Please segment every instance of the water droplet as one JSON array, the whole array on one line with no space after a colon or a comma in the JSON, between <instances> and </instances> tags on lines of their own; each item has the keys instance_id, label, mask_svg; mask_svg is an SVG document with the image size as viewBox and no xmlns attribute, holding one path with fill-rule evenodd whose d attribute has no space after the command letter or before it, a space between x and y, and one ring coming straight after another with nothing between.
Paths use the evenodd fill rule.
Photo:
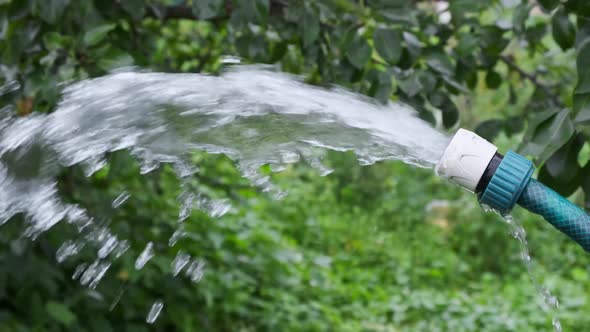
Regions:
<instances>
[{"instance_id":1,"label":"water droplet","mask_svg":"<svg viewBox=\"0 0 590 332\"><path fill-rule=\"evenodd\" d=\"M20 88L20 84L19 82L14 80L11 80L0 86L0 96L17 90Z\"/></svg>"},{"instance_id":2,"label":"water droplet","mask_svg":"<svg viewBox=\"0 0 590 332\"><path fill-rule=\"evenodd\" d=\"M86 263L82 263L77 266L72 276L72 280L77 280L82 274L85 270L87 266L87 264Z\"/></svg>"},{"instance_id":3,"label":"water droplet","mask_svg":"<svg viewBox=\"0 0 590 332\"><path fill-rule=\"evenodd\" d=\"M116 306L119 302L123 295L126 289L124 288L126 287L121 287L121 289L111 304L109 308L109 311L112 311Z\"/></svg>"},{"instance_id":4,"label":"water droplet","mask_svg":"<svg viewBox=\"0 0 590 332\"><path fill-rule=\"evenodd\" d=\"M169 247L170 247L174 246L177 242L179 240L185 236L186 236L187 233L182 229L184 228L179 228L173 233L169 240L169 244L168 242Z\"/></svg>"},{"instance_id":5,"label":"water droplet","mask_svg":"<svg viewBox=\"0 0 590 332\"><path fill-rule=\"evenodd\" d=\"M112 202L112 207L116 209L116 208L120 207L123 203L129 199L131 195L128 192L124 191Z\"/></svg>"},{"instance_id":6,"label":"water droplet","mask_svg":"<svg viewBox=\"0 0 590 332\"><path fill-rule=\"evenodd\" d=\"M210 201L208 209L209 211L209 215L214 218L218 218L224 215L230 211L231 209L231 205L229 201L230 200L224 199L226 200L218 200Z\"/></svg>"},{"instance_id":7,"label":"water droplet","mask_svg":"<svg viewBox=\"0 0 590 332\"><path fill-rule=\"evenodd\" d=\"M172 272L173 276L177 276L181 271L188 263L190 260L191 256L183 251L179 251L171 264Z\"/></svg>"},{"instance_id":8,"label":"water droplet","mask_svg":"<svg viewBox=\"0 0 590 332\"><path fill-rule=\"evenodd\" d=\"M135 262L135 269L138 270L142 269L149 260L154 257L153 244L152 242L148 242L146 246L143 251L142 251L138 257Z\"/></svg>"},{"instance_id":9,"label":"water droplet","mask_svg":"<svg viewBox=\"0 0 590 332\"><path fill-rule=\"evenodd\" d=\"M175 163L174 167L175 171L179 178L186 178L195 174L199 172L199 167L189 164L182 162L177 162L179 163Z\"/></svg>"},{"instance_id":10,"label":"water droplet","mask_svg":"<svg viewBox=\"0 0 590 332\"><path fill-rule=\"evenodd\" d=\"M200 259L195 259L189 266L186 271L186 276L190 278L191 281L196 283L200 281L202 278L204 274L205 266L206 266L205 262Z\"/></svg>"},{"instance_id":11,"label":"water droplet","mask_svg":"<svg viewBox=\"0 0 590 332\"><path fill-rule=\"evenodd\" d=\"M156 321L162 310L164 306L164 303L160 300L156 300L152 305L148 314L146 318L146 322L150 324L152 324Z\"/></svg>"},{"instance_id":12,"label":"water droplet","mask_svg":"<svg viewBox=\"0 0 590 332\"><path fill-rule=\"evenodd\" d=\"M271 196L273 200L282 200L287 197L288 193L287 191L283 190L275 190L271 192Z\"/></svg>"},{"instance_id":13,"label":"water droplet","mask_svg":"<svg viewBox=\"0 0 590 332\"><path fill-rule=\"evenodd\" d=\"M122 256L130 247L130 245L128 241L126 240L122 240L121 242L120 240L115 250L115 258L118 258Z\"/></svg>"},{"instance_id":14,"label":"water droplet","mask_svg":"<svg viewBox=\"0 0 590 332\"><path fill-rule=\"evenodd\" d=\"M185 192L180 195L179 200L181 203L178 220L178 222L181 222L187 219L190 215L192 211L194 202L196 197L195 194L189 192Z\"/></svg>"},{"instance_id":15,"label":"water droplet","mask_svg":"<svg viewBox=\"0 0 590 332\"><path fill-rule=\"evenodd\" d=\"M552 323L554 330L554 332L562 332L562 327L560 321L557 317L555 317L552 319Z\"/></svg>"},{"instance_id":16,"label":"water droplet","mask_svg":"<svg viewBox=\"0 0 590 332\"><path fill-rule=\"evenodd\" d=\"M27 240L24 238L20 237L10 242L10 246L12 253L16 254L16 255L20 256L24 254L27 247Z\"/></svg>"},{"instance_id":17,"label":"water droplet","mask_svg":"<svg viewBox=\"0 0 590 332\"><path fill-rule=\"evenodd\" d=\"M241 63L241 59L239 57L226 55L227 56L222 56L221 61L224 64L239 64Z\"/></svg>"},{"instance_id":18,"label":"water droplet","mask_svg":"<svg viewBox=\"0 0 590 332\"><path fill-rule=\"evenodd\" d=\"M89 288L94 289L107 272L111 265L111 262L106 262L99 260L97 260L89 266L85 270L80 278L80 283L83 285L88 285Z\"/></svg>"},{"instance_id":19,"label":"water droplet","mask_svg":"<svg viewBox=\"0 0 590 332\"><path fill-rule=\"evenodd\" d=\"M281 162L289 164L296 163L300 160L300 156L298 153L290 151L283 151L281 154Z\"/></svg>"},{"instance_id":20,"label":"water droplet","mask_svg":"<svg viewBox=\"0 0 590 332\"><path fill-rule=\"evenodd\" d=\"M88 177L89 177L101 169L106 166L107 163L105 159L101 156L102 157L95 158L88 160L84 163L84 172L87 178Z\"/></svg>"},{"instance_id":21,"label":"water droplet","mask_svg":"<svg viewBox=\"0 0 590 332\"><path fill-rule=\"evenodd\" d=\"M155 170L160 166L159 162L151 160L147 160L143 162L140 169L140 174L144 175L151 172Z\"/></svg>"},{"instance_id":22,"label":"water droplet","mask_svg":"<svg viewBox=\"0 0 590 332\"><path fill-rule=\"evenodd\" d=\"M118 241L116 237L112 235L110 235L104 240L103 244L99 250L98 253L98 257L102 259L106 258L117 246L118 245Z\"/></svg>"},{"instance_id":23,"label":"water droplet","mask_svg":"<svg viewBox=\"0 0 590 332\"><path fill-rule=\"evenodd\" d=\"M56 254L56 259L58 263L62 263L64 261L69 257L73 256L79 253L82 248L84 247L84 243L82 242L68 240L68 241L64 242L57 251Z\"/></svg>"}]
</instances>

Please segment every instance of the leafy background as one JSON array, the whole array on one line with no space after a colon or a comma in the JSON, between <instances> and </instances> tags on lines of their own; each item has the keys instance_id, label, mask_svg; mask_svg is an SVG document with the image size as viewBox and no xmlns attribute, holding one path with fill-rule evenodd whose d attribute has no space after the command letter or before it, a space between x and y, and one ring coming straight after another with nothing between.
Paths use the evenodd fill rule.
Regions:
<instances>
[{"instance_id":1,"label":"leafy background","mask_svg":"<svg viewBox=\"0 0 590 332\"><path fill-rule=\"evenodd\" d=\"M22 223L19 217L2 226L0 234L0 326L6 331L395 331L537 331L550 329L552 316L539 306L538 292L520 261L519 245L496 216L483 214L472 197L434 177L430 172L391 162L360 168L349 154L330 154L326 160L336 171L325 178L301 164L273 176L274 182L290 191L285 201L275 201L247 184L226 157L195 154L195 162L202 170L193 185L215 196L230 198L235 206L230 214L217 221L195 211L185 223L185 236L172 247L167 243L177 227L179 183L167 166L142 177L134 160L123 152L109 155L109 165L89 179L76 167L64 170L59 182L63 197L82 206L106 221L113 232L131 241L131 250L114 262L104 280L93 290L70 280L78 264L94 256L92 247L60 265L53 258L62 242L76 233L66 225L59 225L33 242L20 238ZM274 63L283 71L304 75L309 83L323 85L337 84L384 101L397 99L413 106L422 118L443 130L468 127L505 149L514 148L536 160L539 179L589 209L590 205L590 3L585 0L485 1L330 0L326 1L234 0L121 0L117 1L29 0L0 0L1 106L21 116L54 110L64 83L101 75L121 66L136 66L157 71L218 73L223 67L222 56L235 55L250 63ZM535 262L531 272L540 285L546 285L562 301L558 314L566 331L588 330L589 259L581 250L538 218L516 211L516 217L524 223ZM179 249L208 263L204 278L198 283L170 275L170 262ZM140 272L133 269L134 259L150 240L158 254ZM160 298L164 304L163 315L151 326L144 321L151 304ZM111 202L124 190L132 195L119 209L112 209Z\"/></svg>"}]
</instances>

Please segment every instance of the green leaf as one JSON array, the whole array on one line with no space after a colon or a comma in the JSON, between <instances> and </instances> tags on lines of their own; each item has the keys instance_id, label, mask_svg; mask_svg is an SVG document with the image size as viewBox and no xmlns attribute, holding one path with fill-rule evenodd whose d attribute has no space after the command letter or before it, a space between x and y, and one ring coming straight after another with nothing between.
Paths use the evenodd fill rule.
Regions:
<instances>
[{"instance_id":1,"label":"green leaf","mask_svg":"<svg viewBox=\"0 0 590 332\"><path fill-rule=\"evenodd\" d=\"M416 72L417 78L418 81L423 88L422 92L425 93L431 93L435 90L437 86L438 80L436 76L432 71L428 70L421 70Z\"/></svg>"},{"instance_id":2,"label":"green leaf","mask_svg":"<svg viewBox=\"0 0 590 332\"><path fill-rule=\"evenodd\" d=\"M456 94L460 92L463 93L467 93L470 91L464 85L454 79L453 77L449 76L442 76L442 80L443 80L447 88L451 93Z\"/></svg>"},{"instance_id":3,"label":"green leaf","mask_svg":"<svg viewBox=\"0 0 590 332\"><path fill-rule=\"evenodd\" d=\"M570 140L575 131L573 122L571 120L569 110L564 110L557 112L553 110L535 114L529 121L529 128L526 133L521 151L522 154L535 156L537 163L542 163L567 142Z\"/></svg>"},{"instance_id":4,"label":"green leaf","mask_svg":"<svg viewBox=\"0 0 590 332\"><path fill-rule=\"evenodd\" d=\"M548 31L548 25L543 22L538 22L535 24L527 27L525 33L525 37L528 42L532 45L536 45L539 44Z\"/></svg>"},{"instance_id":5,"label":"green leaf","mask_svg":"<svg viewBox=\"0 0 590 332\"><path fill-rule=\"evenodd\" d=\"M581 148L577 158L579 164L581 168L582 167L586 166L590 160L590 142L585 142L582 148Z\"/></svg>"},{"instance_id":6,"label":"green leaf","mask_svg":"<svg viewBox=\"0 0 590 332\"><path fill-rule=\"evenodd\" d=\"M497 119L493 119L491 120L487 120L479 124L476 128L475 132L480 136L484 138L489 141L493 141L502 130L504 127L504 121Z\"/></svg>"},{"instance_id":7,"label":"green leaf","mask_svg":"<svg viewBox=\"0 0 590 332\"><path fill-rule=\"evenodd\" d=\"M574 24L570 20L567 14L563 8L561 8L555 12L552 18L552 29L553 37L559 46L564 50L571 48L574 44L576 36L576 30Z\"/></svg>"},{"instance_id":8,"label":"green leaf","mask_svg":"<svg viewBox=\"0 0 590 332\"><path fill-rule=\"evenodd\" d=\"M514 116L506 119L505 124L505 130L507 135L510 136L517 134L522 132L524 128L525 122L522 116Z\"/></svg>"},{"instance_id":9,"label":"green leaf","mask_svg":"<svg viewBox=\"0 0 590 332\"><path fill-rule=\"evenodd\" d=\"M272 48L270 59L269 58L270 63L274 63L282 59L286 53L288 48L288 43L283 41L281 42L275 43Z\"/></svg>"},{"instance_id":10,"label":"green leaf","mask_svg":"<svg viewBox=\"0 0 590 332\"><path fill-rule=\"evenodd\" d=\"M372 80L371 87L369 91L369 95L382 102L388 101L391 95L393 89L392 84L391 76L386 72L376 72L374 69L370 72L373 74Z\"/></svg>"},{"instance_id":11,"label":"green leaf","mask_svg":"<svg viewBox=\"0 0 590 332\"><path fill-rule=\"evenodd\" d=\"M88 46L94 46L101 42L108 34L111 31L116 27L116 23L109 23L111 24L106 24L95 27L87 31L84 35L83 42Z\"/></svg>"},{"instance_id":12,"label":"green leaf","mask_svg":"<svg viewBox=\"0 0 590 332\"><path fill-rule=\"evenodd\" d=\"M582 172L583 176L582 177L582 187L584 192L585 198L585 206L586 210L590 211L590 163L588 163L585 167Z\"/></svg>"},{"instance_id":13,"label":"green leaf","mask_svg":"<svg viewBox=\"0 0 590 332\"><path fill-rule=\"evenodd\" d=\"M569 142L555 152L545 163L539 174L539 180L566 197L572 194L580 185L580 167L578 163L578 154L585 142L583 135L575 135Z\"/></svg>"},{"instance_id":14,"label":"green leaf","mask_svg":"<svg viewBox=\"0 0 590 332\"><path fill-rule=\"evenodd\" d=\"M120 2L121 7L135 20L138 20L142 18L145 14L145 0L125 0Z\"/></svg>"},{"instance_id":15,"label":"green leaf","mask_svg":"<svg viewBox=\"0 0 590 332\"><path fill-rule=\"evenodd\" d=\"M390 29L382 29L384 28L375 30L373 37L375 48L379 55L386 61L390 64L396 64L400 59L403 47L402 46L402 37L400 32L396 30Z\"/></svg>"},{"instance_id":16,"label":"green leaf","mask_svg":"<svg viewBox=\"0 0 590 332\"><path fill-rule=\"evenodd\" d=\"M273 54L269 54L267 50L268 46L266 39L261 35L243 35L236 40L236 47L240 55L244 57L255 61L264 62L266 61L268 56Z\"/></svg>"},{"instance_id":17,"label":"green leaf","mask_svg":"<svg viewBox=\"0 0 590 332\"><path fill-rule=\"evenodd\" d=\"M62 16L64 11L68 6L71 0L36 0L36 10L38 15L46 22L52 24L56 23Z\"/></svg>"},{"instance_id":18,"label":"green leaf","mask_svg":"<svg viewBox=\"0 0 590 332\"><path fill-rule=\"evenodd\" d=\"M63 48L68 44L70 38L64 36L56 32L48 32L43 35L43 42L45 47L49 50L55 50Z\"/></svg>"},{"instance_id":19,"label":"green leaf","mask_svg":"<svg viewBox=\"0 0 590 332\"><path fill-rule=\"evenodd\" d=\"M262 24L266 24L268 18L270 7L270 0L236 0L232 2L234 6L231 18L231 22L238 28L245 28L249 23Z\"/></svg>"},{"instance_id":20,"label":"green leaf","mask_svg":"<svg viewBox=\"0 0 590 332\"><path fill-rule=\"evenodd\" d=\"M442 112L443 124L446 128L450 128L454 126L457 122L459 119L459 113L458 109L452 100L449 98L446 103L443 104L441 108L440 108Z\"/></svg>"},{"instance_id":21,"label":"green leaf","mask_svg":"<svg viewBox=\"0 0 590 332\"><path fill-rule=\"evenodd\" d=\"M194 15L201 20L206 20L218 16L224 4L224 0L192 0L192 10Z\"/></svg>"},{"instance_id":22,"label":"green leaf","mask_svg":"<svg viewBox=\"0 0 590 332\"><path fill-rule=\"evenodd\" d=\"M576 64L578 80L574 93L573 99L574 103L574 110L576 113L575 123L580 126L588 127L590 132L590 35L587 35L578 45L578 52Z\"/></svg>"},{"instance_id":23,"label":"green leaf","mask_svg":"<svg viewBox=\"0 0 590 332\"><path fill-rule=\"evenodd\" d=\"M400 77L398 79L399 86L402 91L409 97L413 97L420 93L423 89L422 83L420 81L418 72L412 72L411 74L406 76Z\"/></svg>"},{"instance_id":24,"label":"green leaf","mask_svg":"<svg viewBox=\"0 0 590 332\"><path fill-rule=\"evenodd\" d=\"M502 83L502 79L501 75L497 72L493 70L489 70L486 75L485 82L486 82L486 86L491 89L495 89L499 87Z\"/></svg>"},{"instance_id":25,"label":"green leaf","mask_svg":"<svg viewBox=\"0 0 590 332\"><path fill-rule=\"evenodd\" d=\"M544 12L549 13L555 8L559 5L560 1L558 0L537 0L537 2L540 6Z\"/></svg>"},{"instance_id":26,"label":"green leaf","mask_svg":"<svg viewBox=\"0 0 590 332\"><path fill-rule=\"evenodd\" d=\"M484 53L488 56L496 56L500 54L508 44L509 40L504 37L505 30L497 26L491 25L481 27L479 36L480 40L480 46L484 49Z\"/></svg>"},{"instance_id":27,"label":"green leaf","mask_svg":"<svg viewBox=\"0 0 590 332\"><path fill-rule=\"evenodd\" d=\"M458 44L456 48L456 49L459 54L463 56L465 56L472 55L474 51L475 51L477 47L479 42L478 38L474 35L470 33L464 33L459 36L459 39Z\"/></svg>"},{"instance_id":28,"label":"green leaf","mask_svg":"<svg viewBox=\"0 0 590 332\"><path fill-rule=\"evenodd\" d=\"M75 322L77 318L74 314L69 308L62 304L57 302L49 301L45 304L45 308L48 314L54 319L67 326L68 326Z\"/></svg>"},{"instance_id":29,"label":"green leaf","mask_svg":"<svg viewBox=\"0 0 590 332\"><path fill-rule=\"evenodd\" d=\"M579 167L578 160L578 155L580 151L585 143L584 137L581 135L575 135L570 141L554 153L546 162L546 167L549 174L555 178L559 178L565 181L569 181L574 178Z\"/></svg>"},{"instance_id":30,"label":"green leaf","mask_svg":"<svg viewBox=\"0 0 590 332\"><path fill-rule=\"evenodd\" d=\"M452 76L454 72L454 66L449 57L445 54L440 52L436 52L431 54L427 56L426 61L427 65L436 71L443 75L448 76Z\"/></svg>"},{"instance_id":31,"label":"green leaf","mask_svg":"<svg viewBox=\"0 0 590 332\"><path fill-rule=\"evenodd\" d=\"M356 68L361 69L364 67L369 60L371 55L371 48L367 41L362 36L356 35L350 44L347 51L347 57L351 64L355 66Z\"/></svg>"},{"instance_id":32,"label":"green leaf","mask_svg":"<svg viewBox=\"0 0 590 332\"><path fill-rule=\"evenodd\" d=\"M514 30L518 33L522 33L525 29L525 22L528 17L529 17L529 13L532 7L532 5L528 3L521 3L514 9L512 25Z\"/></svg>"},{"instance_id":33,"label":"green leaf","mask_svg":"<svg viewBox=\"0 0 590 332\"><path fill-rule=\"evenodd\" d=\"M117 68L121 67L130 66L134 63L133 57L126 52L117 48L110 48L104 56L99 59L98 63L98 67L106 71L110 71Z\"/></svg>"},{"instance_id":34,"label":"green leaf","mask_svg":"<svg viewBox=\"0 0 590 332\"><path fill-rule=\"evenodd\" d=\"M318 16L312 12L306 11L303 16L302 23L301 29L302 27L303 46L307 47L313 43L318 39L320 30L320 22Z\"/></svg>"},{"instance_id":35,"label":"green leaf","mask_svg":"<svg viewBox=\"0 0 590 332\"><path fill-rule=\"evenodd\" d=\"M437 91L430 96L429 99L432 105L442 111L442 115L443 125L447 128L449 128L456 124L459 118L459 114L458 109L454 103L449 97L448 95L440 91Z\"/></svg>"},{"instance_id":36,"label":"green leaf","mask_svg":"<svg viewBox=\"0 0 590 332\"><path fill-rule=\"evenodd\" d=\"M422 42L419 40L417 36L410 32L406 31L405 30L402 34L404 40L407 46L407 49L412 56L416 56L420 55L422 47L424 46Z\"/></svg>"}]
</instances>

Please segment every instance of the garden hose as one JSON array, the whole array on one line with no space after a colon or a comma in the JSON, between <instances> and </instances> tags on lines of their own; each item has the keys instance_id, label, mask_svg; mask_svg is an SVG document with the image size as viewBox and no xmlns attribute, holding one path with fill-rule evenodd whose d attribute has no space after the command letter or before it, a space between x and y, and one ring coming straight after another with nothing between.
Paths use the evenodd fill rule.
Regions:
<instances>
[{"instance_id":1,"label":"garden hose","mask_svg":"<svg viewBox=\"0 0 590 332\"><path fill-rule=\"evenodd\" d=\"M474 133L461 128L455 135L436 167L437 174L450 180L472 192L476 193L481 204L489 207L504 215L509 214L516 204L542 217L560 231L565 234L581 246L585 251L590 252L590 215L583 210L543 184L532 178L534 167L531 161L514 152L510 151L504 156L497 152L497 147Z\"/></svg>"}]
</instances>

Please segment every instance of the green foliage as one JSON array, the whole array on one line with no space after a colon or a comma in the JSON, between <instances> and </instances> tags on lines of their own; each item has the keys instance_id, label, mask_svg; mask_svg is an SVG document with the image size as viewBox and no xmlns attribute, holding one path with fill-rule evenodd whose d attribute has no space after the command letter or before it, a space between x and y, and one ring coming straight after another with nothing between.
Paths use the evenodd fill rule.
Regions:
<instances>
[{"instance_id":1,"label":"green foliage","mask_svg":"<svg viewBox=\"0 0 590 332\"><path fill-rule=\"evenodd\" d=\"M346 153L326 157L336 172L325 179L299 164L274 178L291 193L280 203L248 186L227 158L195 155L195 162L202 170L190 185L216 198L231 198L235 206L229 215L217 221L197 211L182 225L187 235L171 248L167 244L177 226L179 182L166 166L143 177L132 159L123 152L109 156L109 165L90 179L77 167L65 170L60 181L61 194L107 222L116 235L130 240L131 249L113 264L96 291L70 281L78 263L94 259L96 248L88 247L78 256L59 265L54 262L55 250L76 232L63 223L33 242L18 240L23 226L20 216L1 227L0 248L0 326L7 331L316 331L535 331L547 328L551 318L535 304L536 293L520 262L518 244L506 235L506 227L492 215L483 215L473 201L428 173L390 162L362 168ZM240 55L245 62L275 64L285 71L306 75L308 82L323 85L337 84L383 101L398 100L413 106L422 118L442 128L468 127L508 149L521 142L521 151L536 159L541 180L590 208L590 163L581 161L590 140L590 6L588 0L541 0L533 2L454 0L441 12L432 1L381 0L277 1L168 0L82 1L55 0L0 0L0 101L21 116L54 110L64 82L102 75L123 65L172 72L219 72L223 55ZM561 315L565 330L584 331L590 324L588 317L588 257L544 223L521 216L529 233L531 250L540 263L535 274L543 276L562 302ZM179 249L208 263L203 281L195 284L183 277L171 278L169 264ZM140 271L134 269L133 260L150 240L159 254ZM157 298L164 301L163 315L153 326L143 323L149 307ZM120 209L112 210L110 202L124 190L133 195Z\"/></svg>"}]
</instances>

